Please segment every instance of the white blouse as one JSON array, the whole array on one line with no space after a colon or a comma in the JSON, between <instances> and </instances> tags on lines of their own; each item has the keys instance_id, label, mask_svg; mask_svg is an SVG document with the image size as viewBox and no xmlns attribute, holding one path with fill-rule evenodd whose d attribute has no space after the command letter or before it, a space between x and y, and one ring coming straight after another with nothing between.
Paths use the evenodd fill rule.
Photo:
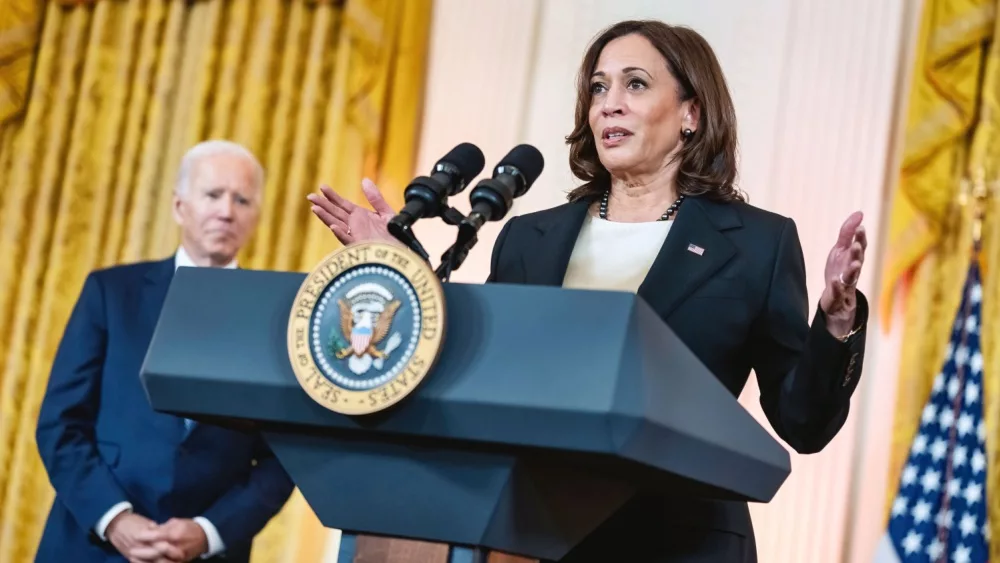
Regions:
<instances>
[{"instance_id":1,"label":"white blouse","mask_svg":"<svg viewBox=\"0 0 1000 563\"><path fill-rule=\"evenodd\" d=\"M588 214L575 244L563 282L563 287L568 288L637 292L667 237L673 221L659 221L631 223L608 221Z\"/></svg>"}]
</instances>

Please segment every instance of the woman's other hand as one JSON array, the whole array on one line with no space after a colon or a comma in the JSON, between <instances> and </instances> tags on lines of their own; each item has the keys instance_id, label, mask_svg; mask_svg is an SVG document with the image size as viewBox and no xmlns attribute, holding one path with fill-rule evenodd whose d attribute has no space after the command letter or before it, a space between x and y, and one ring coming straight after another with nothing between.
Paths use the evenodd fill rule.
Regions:
<instances>
[{"instance_id":1,"label":"woman's other hand","mask_svg":"<svg viewBox=\"0 0 1000 563\"><path fill-rule=\"evenodd\" d=\"M856 285L860 276L867 244L865 229L862 224L863 214L858 211L851 214L843 224L836 243L829 253L825 269L826 286L820 300L820 306L826 315L828 331L836 337L841 337L850 333L854 328L857 304Z\"/></svg>"}]
</instances>

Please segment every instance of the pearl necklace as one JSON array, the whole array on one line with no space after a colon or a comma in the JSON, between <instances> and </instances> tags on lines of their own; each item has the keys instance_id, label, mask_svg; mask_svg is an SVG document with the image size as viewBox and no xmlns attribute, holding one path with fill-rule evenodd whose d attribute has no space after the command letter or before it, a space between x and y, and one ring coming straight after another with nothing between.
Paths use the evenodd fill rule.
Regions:
<instances>
[{"instance_id":1,"label":"pearl necklace","mask_svg":"<svg viewBox=\"0 0 1000 563\"><path fill-rule=\"evenodd\" d=\"M661 216L658 220L661 221L668 221L675 213L685 198L685 195L681 194L678 198ZM610 191L605 191L599 206L599 217L604 220L607 220L608 216L608 204Z\"/></svg>"}]
</instances>

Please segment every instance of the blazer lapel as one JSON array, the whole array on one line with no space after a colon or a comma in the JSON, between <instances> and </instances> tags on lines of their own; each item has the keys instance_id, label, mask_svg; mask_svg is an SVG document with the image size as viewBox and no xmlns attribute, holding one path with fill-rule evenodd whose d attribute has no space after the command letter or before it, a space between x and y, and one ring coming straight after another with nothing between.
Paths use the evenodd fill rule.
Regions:
<instances>
[{"instance_id":1,"label":"blazer lapel","mask_svg":"<svg viewBox=\"0 0 1000 563\"><path fill-rule=\"evenodd\" d=\"M143 338L146 345L150 343L175 271L175 258L171 258L152 264L145 277L140 300L140 309L139 314L142 321ZM185 437L185 427L182 419L175 416L156 412L153 417L153 423L159 433L170 437L179 444ZM142 354L144 359L145 350Z\"/></svg>"},{"instance_id":2,"label":"blazer lapel","mask_svg":"<svg viewBox=\"0 0 1000 563\"><path fill-rule=\"evenodd\" d=\"M742 223L733 206L711 202L692 197L686 200L638 292L664 320L694 290L729 261L735 253L735 247L721 231L740 227Z\"/></svg>"},{"instance_id":3,"label":"blazer lapel","mask_svg":"<svg viewBox=\"0 0 1000 563\"><path fill-rule=\"evenodd\" d=\"M145 285L143 289L141 303L141 314L144 321L144 325L148 327L151 335L158 321L175 269L174 257L152 264L145 277Z\"/></svg>"},{"instance_id":4,"label":"blazer lapel","mask_svg":"<svg viewBox=\"0 0 1000 563\"><path fill-rule=\"evenodd\" d=\"M540 234L540 241L537 247L525 255L525 266L526 284L561 286L577 239L588 211L589 203L582 200L553 209L543 220L534 225Z\"/></svg>"}]
</instances>

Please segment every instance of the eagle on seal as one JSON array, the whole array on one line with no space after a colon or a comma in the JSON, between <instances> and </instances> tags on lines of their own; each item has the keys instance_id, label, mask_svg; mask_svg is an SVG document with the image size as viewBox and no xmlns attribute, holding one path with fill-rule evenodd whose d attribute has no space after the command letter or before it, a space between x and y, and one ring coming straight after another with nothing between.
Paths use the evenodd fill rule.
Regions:
<instances>
[{"instance_id":1,"label":"eagle on seal","mask_svg":"<svg viewBox=\"0 0 1000 563\"><path fill-rule=\"evenodd\" d=\"M341 330L344 335L349 337L350 345L336 352L337 359L342 359L352 354L359 357L367 354L378 360L385 357L386 353L377 349L377 345L388 335L394 316L400 305L400 301L394 300L386 304L384 311L371 316L375 316L374 326L366 322L368 318L363 318L356 323L356 316L349 305L342 299L338 301L340 309Z\"/></svg>"},{"instance_id":2,"label":"eagle on seal","mask_svg":"<svg viewBox=\"0 0 1000 563\"><path fill-rule=\"evenodd\" d=\"M337 344L333 351L335 357L339 360L347 360L348 368L357 375L363 375L372 367L381 370L386 358L402 343L402 336L397 332L389 336L394 318L401 305L400 301L394 298L388 289L375 282L366 282L358 285L347 292L343 298L338 300L340 312L340 330L347 343ZM385 341L384 347L378 348Z\"/></svg>"}]
</instances>

